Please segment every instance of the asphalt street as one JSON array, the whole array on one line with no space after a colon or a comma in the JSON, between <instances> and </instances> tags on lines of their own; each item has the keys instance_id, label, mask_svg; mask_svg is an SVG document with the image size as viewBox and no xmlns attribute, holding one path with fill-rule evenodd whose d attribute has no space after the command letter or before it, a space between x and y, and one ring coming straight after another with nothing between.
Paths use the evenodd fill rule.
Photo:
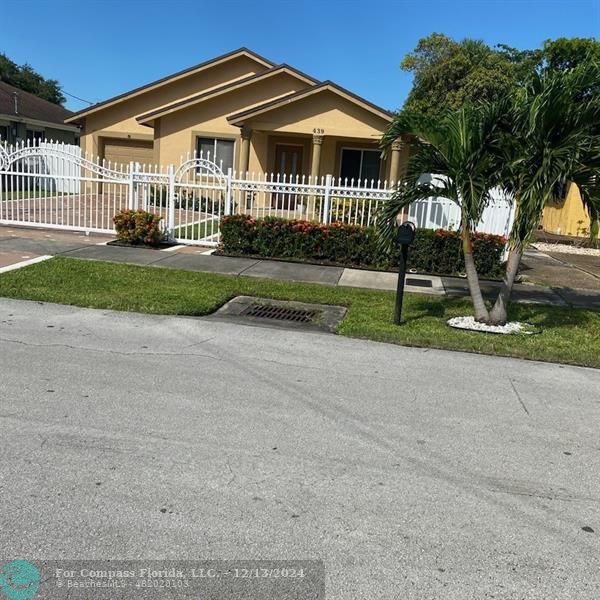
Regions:
<instances>
[{"instance_id":1,"label":"asphalt street","mask_svg":"<svg viewBox=\"0 0 600 600\"><path fill-rule=\"evenodd\" d=\"M4 559L316 559L325 561L327 599L478 600L485 599L596 600L600 595L600 370L372 343L325 334L239 325L202 319L140 315L0 299L0 556Z\"/></svg>"}]
</instances>

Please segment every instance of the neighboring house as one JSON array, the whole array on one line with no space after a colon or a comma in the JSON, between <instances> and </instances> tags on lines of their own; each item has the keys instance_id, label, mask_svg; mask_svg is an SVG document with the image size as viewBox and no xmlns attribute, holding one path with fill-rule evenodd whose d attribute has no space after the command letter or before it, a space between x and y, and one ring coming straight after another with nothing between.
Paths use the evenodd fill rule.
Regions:
<instances>
[{"instance_id":1,"label":"neighboring house","mask_svg":"<svg viewBox=\"0 0 600 600\"><path fill-rule=\"evenodd\" d=\"M35 144L44 139L73 144L77 144L79 137L79 127L73 124L65 124L65 119L69 118L73 113L67 109L31 94L0 80L0 140L13 144L20 142L27 142Z\"/></svg>"},{"instance_id":2,"label":"neighboring house","mask_svg":"<svg viewBox=\"0 0 600 600\"><path fill-rule=\"evenodd\" d=\"M327 174L356 179L397 179L406 149L398 142L385 161L381 159L378 141L392 119L392 114L330 81L320 81L286 64L277 65L246 48L242 48L89 107L67 118L65 123L81 125L81 149L95 157L118 163L132 162L179 165L182 157L201 152L222 166L224 173L230 168L238 172L323 176Z\"/></svg>"},{"instance_id":3,"label":"neighboring house","mask_svg":"<svg viewBox=\"0 0 600 600\"><path fill-rule=\"evenodd\" d=\"M590 226L590 217L583 205L579 189L577 185L570 183L567 188L565 197L559 201L555 201L547 205L544 209L542 221L542 227L545 231L556 234L584 237L589 236Z\"/></svg>"}]
</instances>

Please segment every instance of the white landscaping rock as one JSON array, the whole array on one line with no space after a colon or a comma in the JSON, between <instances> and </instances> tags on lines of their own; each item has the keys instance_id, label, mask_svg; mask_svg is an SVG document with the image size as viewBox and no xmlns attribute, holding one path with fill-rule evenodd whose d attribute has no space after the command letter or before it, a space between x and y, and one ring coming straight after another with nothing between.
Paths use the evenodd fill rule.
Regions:
<instances>
[{"instance_id":1,"label":"white landscaping rock","mask_svg":"<svg viewBox=\"0 0 600 600\"><path fill-rule=\"evenodd\" d=\"M600 256L600 249L589 248L563 244L556 244L537 242L532 246L542 252L551 252L571 254L575 254L596 256Z\"/></svg>"},{"instance_id":2,"label":"white landscaping rock","mask_svg":"<svg viewBox=\"0 0 600 600\"><path fill-rule=\"evenodd\" d=\"M460 329L500 334L532 334L531 326L527 324L519 322L508 322L504 325L490 325L483 323L477 322L473 316L464 316L462 317L455 317L448 320L447 323L451 327Z\"/></svg>"}]
</instances>

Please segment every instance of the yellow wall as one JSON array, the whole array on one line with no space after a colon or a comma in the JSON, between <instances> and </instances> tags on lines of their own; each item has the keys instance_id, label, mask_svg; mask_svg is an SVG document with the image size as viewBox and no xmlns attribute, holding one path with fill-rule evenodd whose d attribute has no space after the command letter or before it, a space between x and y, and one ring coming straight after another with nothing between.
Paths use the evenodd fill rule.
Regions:
<instances>
[{"instance_id":1,"label":"yellow wall","mask_svg":"<svg viewBox=\"0 0 600 600\"><path fill-rule=\"evenodd\" d=\"M379 139L389 123L384 119L340 97L335 93L327 91L322 93L311 95L292 104L286 105L257 116L247 123L254 129L270 131L281 133L303 133L312 135L316 128L322 129L325 136L337 136L370 139L375 142Z\"/></svg>"},{"instance_id":2,"label":"yellow wall","mask_svg":"<svg viewBox=\"0 0 600 600\"><path fill-rule=\"evenodd\" d=\"M544 230L550 233L584 237L589 234L590 220L588 213L584 210L579 189L575 184L569 184L566 197L563 201L546 206L544 210L542 221L542 226Z\"/></svg>"},{"instance_id":3,"label":"yellow wall","mask_svg":"<svg viewBox=\"0 0 600 600\"><path fill-rule=\"evenodd\" d=\"M255 131L252 136L249 159L249 173L254 173L259 174L265 173L271 170L271 166L268 164L268 160L270 137L268 133Z\"/></svg>"},{"instance_id":4,"label":"yellow wall","mask_svg":"<svg viewBox=\"0 0 600 600\"><path fill-rule=\"evenodd\" d=\"M307 84L284 72L278 74L224 94L215 98L161 117L159 128L160 164L179 163L182 154L193 153L196 138L206 136L236 139L235 155L236 167L239 155L240 128L232 125L227 121L227 115L245 110L304 88ZM256 149L250 156L250 170L263 171ZM260 145L260 140L254 131L253 143Z\"/></svg>"},{"instance_id":5,"label":"yellow wall","mask_svg":"<svg viewBox=\"0 0 600 600\"><path fill-rule=\"evenodd\" d=\"M149 90L110 105L86 117L81 142L83 150L102 157L104 138L130 138L153 141L154 162L162 165L179 164L182 156L193 154L197 137L220 137L236 140L234 164L238 170L241 144L240 127L229 124L227 117L305 88L310 84L287 72L283 71L190 106L176 110L155 120L153 128L139 124L136 117L166 105L266 70L262 65L246 56L240 56L197 73L173 80L154 90ZM321 148L320 175L332 174L339 177L341 150L345 147L377 149L379 139L389 124L387 119L329 90L323 90L259 115L245 123L252 131L249 159L249 171L257 173L273 172L276 143L299 144L303 146L302 173L310 174L312 158L312 137L316 130L325 137ZM390 158L383 163L380 178L389 180Z\"/></svg>"},{"instance_id":6,"label":"yellow wall","mask_svg":"<svg viewBox=\"0 0 600 600\"><path fill-rule=\"evenodd\" d=\"M312 157L312 135L317 130L323 134L320 162L320 177L329 174L339 176L341 151L343 147L370 149L378 149L379 140L388 125L388 121L331 92L322 92L257 116L246 122L253 131L269 131L266 154L262 136L260 140L260 146L250 158L250 171L272 171L274 167L275 147L277 143L303 145L302 174L310 175ZM389 159L383 163L381 179L389 179ZM256 134L253 135L253 145L256 144Z\"/></svg>"},{"instance_id":7,"label":"yellow wall","mask_svg":"<svg viewBox=\"0 0 600 600\"><path fill-rule=\"evenodd\" d=\"M83 150L94 155L101 153L101 144L98 139L101 136L126 138L153 139L153 129L139 124L136 120L137 116L178 100L194 95L267 69L245 55L196 73L191 74L154 89L146 91L100 110L85 117L84 128L81 137L81 145Z\"/></svg>"}]
</instances>

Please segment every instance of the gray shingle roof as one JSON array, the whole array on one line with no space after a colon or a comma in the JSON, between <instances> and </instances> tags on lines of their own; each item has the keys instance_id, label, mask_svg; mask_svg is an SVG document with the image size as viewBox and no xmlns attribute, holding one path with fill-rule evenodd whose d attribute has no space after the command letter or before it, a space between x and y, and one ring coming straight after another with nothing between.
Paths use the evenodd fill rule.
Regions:
<instances>
[{"instance_id":1,"label":"gray shingle roof","mask_svg":"<svg viewBox=\"0 0 600 600\"><path fill-rule=\"evenodd\" d=\"M13 115L18 118L27 118L59 124L63 125L66 118L74 113L66 109L13 86L3 81L0 81L0 114L5 115ZM15 91L18 95L18 113L15 113Z\"/></svg>"}]
</instances>

